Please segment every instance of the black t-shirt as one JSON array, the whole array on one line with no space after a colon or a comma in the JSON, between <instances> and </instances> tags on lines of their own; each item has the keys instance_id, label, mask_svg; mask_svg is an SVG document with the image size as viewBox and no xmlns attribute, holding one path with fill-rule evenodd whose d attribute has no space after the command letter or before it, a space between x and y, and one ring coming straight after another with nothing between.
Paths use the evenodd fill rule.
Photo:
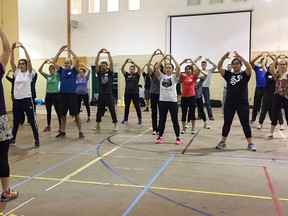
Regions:
<instances>
[{"instance_id":1,"label":"black t-shirt","mask_svg":"<svg viewBox=\"0 0 288 216\"><path fill-rule=\"evenodd\" d=\"M275 90L275 81L270 71L267 71L265 75L266 79L266 83L265 94L273 95Z\"/></svg>"},{"instance_id":2,"label":"black t-shirt","mask_svg":"<svg viewBox=\"0 0 288 216\"><path fill-rule=\"evenodd\" d=\"M144 81L144 87L145 89L149 89L150 91L151 83L150 75L145 72L142 73L145 83Z\"/></svg>"},{"instance_id":3,"label":"black t-shirt","mask_svg":"<svg viewBox=\"0 0 288 216\"><path fill-rule=\"evenodd\" d=\"M97 73L99 86L99 94L112 94L113 78L113 73L110 69L105 72L100 71Z\"/></svg>"},{"instance_id":4,"label":"black t-shirt","mask_svg":"<svg viewBox=\"0 0 288 216\"><path fill-rule=\"evenodd\" d=\"M239 73L235 73L225 70L225 73L224 78L227 82L227 93L225 103L225 105L236 105L241 103L243 104L244 103L249 104L248 97L248 83L251 77L246 74L246 71L242 71Z\"/></svg>"},{"instance_id":5,"label":"black t-shirt","mask_svg":"<svg viewBox=\"0 0 288 216\"><path fill-rule=\"evenodd\" d=\"M139 87L138 85L140 77L138 73L135 73L132 75L127 72L126 71L125 78L126 84L125 89L125 93L128 94L138 94L139 92Z\"/></svg>"}]
</instances>

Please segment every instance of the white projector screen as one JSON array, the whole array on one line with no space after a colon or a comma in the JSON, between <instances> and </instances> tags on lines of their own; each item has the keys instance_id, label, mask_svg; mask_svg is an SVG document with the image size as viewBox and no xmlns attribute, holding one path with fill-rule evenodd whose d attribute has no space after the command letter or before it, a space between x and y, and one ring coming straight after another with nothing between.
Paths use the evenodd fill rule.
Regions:
<instances>
[{"instance_id":1,"label":"white projector screen","mask_svg":"<svg viewBox=\"0 0 288 216\"><path fill-rule=\"evenodd\" d=\"M250 60L251 22L251 11L243 11L239 12L235 12L211 14L190 15L180 16L170 16L170 52L172 53L176 60L180 62L187 58L192 58L194 61L198 56L202 56L202 60L208 58L217 65L217 64L220 59L227 51L231 51L231 59L232 57L232 52L236 51L247 60ZM231 62L226 60L224 64L225 66Z\"/></svg>"}]
</instances>

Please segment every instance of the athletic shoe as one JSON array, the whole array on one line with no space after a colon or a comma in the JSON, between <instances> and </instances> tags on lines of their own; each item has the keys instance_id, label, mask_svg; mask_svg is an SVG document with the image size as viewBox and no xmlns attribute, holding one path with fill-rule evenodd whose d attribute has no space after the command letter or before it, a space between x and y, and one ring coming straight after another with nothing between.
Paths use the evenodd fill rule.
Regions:
<instances>
[{"instance_id":1,"label":"athletic shoe","mask_svg":"<svg viewBox=\"0 0 288 216\"><path fill-rule=\"evenodd\" d=\"M14 139L11 139L10 142L10 146L16 146L16 143Z\"/></svg>"},{"instance_id":2,"label":"athletic shoe","mask_svg":"<svg viewBox=\"0 0 288 216\"><path fill-rule=\"evenodd\" d=\"M181 132L181 134L185 134L186 132L186 130L184 128Z\"/></svg>"},{"instance_id":3,"label":"athletic shoe","mask_svg":"<svg viewBox=\"0 0 288 216\"><path fill-rule=\"evenodd\" d=\"M248 143L247 149L251 151L256 151L256 148L254 144L250 143L249 145Z\"/></svg>"},{"instance_id":4,"label":"athletic shoe","mask_svg":"<svg viewBox=\"0 0 288 216\"><path fill-rule=\"evenodd\" d=\"M177 137L175 143L176 145L180 145L180 139L181 138Z\"/></svg>"},{"instance_id":5,"label":"athletic shoe","mask_svg":"<svg viewBox=\"0 0 288 216\"><path fill-rule=\"evenodd\" d=\"M56 138L62 137L61 138L66 136L66 133L61 131L56 135L55 139Z\"/></svg>"},{"instance_id":6,"label":"athletic shoe","mask_svg":"<svg viewBox=\"0 0 288 216\"><path fill-rule=\"evenodd\" d=\"M35 141L34 148L39 148L40 146L40 142L39 141Z\"/></svg>"},{"instance_id":7,"label":"athletic shoe","mask_svg":"<svg viewBox=\"0 0 288 216\"><path fill-rule=\"evenodd\" d=\"M153 131L152 134L153 135L157 135L157 131Z\"/></svg>"},{"instance_id":8,"label":"athletic shoe","mask_svg":"<svg viewBox=\"0 0 288 216\"><path fill-rule=\"evenodd\" d=\"M187 123L185 127L186 129L191 128L191 123L189 123L191 122Z\"/></svg>"},{"instance_id":9,"label":"athletic shoe","mask_svg":"<svg viewBox=\"0 0 288 216\"><path fill-rule=\"evenodd\" d=\"M51 130L50 126L46 126L44 130L42 131L47 132L51 131Z\"/></svg>"},{"instance_id":10,"label":"athletic shoe","mask_svg":"<svg viewBox=\"0 0 288 216\"><path fill-rule=\"evenodd\" d=\"M208 118L211 120L214 121L216 119L212 116Z\"/></svg>"},{"instance_id":11,"label":"athletic shoe","mask_svg":"<svg viewBox=\"0 0 288 216\"><path fill-rule=\"evenodd\" d=\"M196 134L196 132L195 128L192 128L191 130L191 134Z\"/></svg>"},{"instance_id":12,"label":"athletic shoe","mask_svg":"<svg viewBox=\"0 0 288 216\"><path fill-rule=\"evenodd\" d=\"M219 149L227 148L225 147L227 146L226 143L223 141L222 141L214 148Z\"/></svg>"},{"instance_id":13,"label":"athletic shoe","mask_svg":"<svg viewBox=\"0 0 288 216\"><path fill-rule=\"evenodd\" d=\"M158 137L155 142L157 144L159 144L163 142L163 138L162 137Z\"/></svg>"},{"instance_id":14,"label":"athletic shoe","mask_svg":"<svg viewBox=\"0 0 288 216\"><path fill-rule=\"evenodd\" d=\"M252 119L251 119L250 122L250 124L252 124L256 121Z\"/></svg>"},{"instance_id":15,"label":"athletic shoe","mask_svg":"<svg viewBox=\"0 0 288 216\"><path fill-rule=\"evenodd\" d=\"M116 123L114 123L114 130L117 131L118 131L118 124Z\"/></svg>"},{"instance_id":16,"label":"athletic shoe","mask_svg":"<svg viewBox=\"0 0 288 216\"><path fill-rule=\"evenodd\" d=\"M138 121L138 125L142 125L142 119L139 119Z\"/></svg>"},{"instance_id":17,"label":"athletic shoe","mask_svg":"<svg viewBox=\"0 0 288 216\"><path fill-rule=\"evenodd\" d=\"M122 120L121 124L127 124L128 122L129 121L123 120Z\"/></svg>"},{"instance_id":18,"label":"athletic shoe","mask_svg":"<svg viewBox=\"0 0 288 216\"><path fill-rule=\"evenodd\" d=\"M205 122L203 127L206 129L210 129L210 126L206 123Z\"/></svg>"},{"instance_id":19,"label":"athletic shoe","mask_svg":"<svg viewBox=\"0 0 288 216\"><path fill-rule=\"evenodd\" d=\"M147 107L142 111L145 112L149 112L149 108Z\"/></svg>"},{"instance_id":20,"label":"athletic shoe","mask_svg":"<svg viewBox=\"0 0 288 216\"><path fill-rule=\"evenodd\" d=\"M273 134L270 133L268 136L268 139L273 139Z\"/></svg>"},{"instance_id":21,"label":"athletic shoe","mask_svg":"<svg viewBox=\"0 0 288 216\"><path fill-rule=\"evenodd\" d=\"M262 124L259 124L257 127L257 129L261 130L262 128Z\"/></svg>"},{"instance_id":22,"label":"athletic shoe","mask_svg":"<svg viewBox=\"0 0 288 216\"><path fill-rule=\"evenodd\" d=\"M88 117L86 122L90 122L91 121L90 117Z\"/></svg>"},{"instance_id":23,"label":"athletic shoe","mask_svg":"<svg viewBox=\"0 0 288 216\"><path fill-rule=\"evenodd\" d=\"M83 132L79 132L79 139L84 139L84 136Z\"/></svg>"},{"instance_id":24,"label":"athletic shoe","mask_svg":"<svg viewBox=\"0 0 288 216\"><path fill-rule=\"evenodd\" d=\"M91 130L96 131L100 130L100 123L96 123L95 127Z\"/></svg>"},{"instance_id":25,"label":"athletic shoe","mask_svg":"<svg viewBox=\"0 0 288 216\"><path fill-rule=\"evenodd\" d=\"M19 194L18 195L18 191L12 190L10 188L8 192L2 192L1 197L1 202L5 202L10 201L17 198Z\"/></svg>"},{"instance_id":26,"label":"athletic shoe","mask_svg":"<svg viewBox=\"0 0 288 216\"><path fill-rule=\"evenodd\" d=\"M281 123L280 128L281 131L284 130L284 124L282 124Z\"/></svg>"}]
</instances>

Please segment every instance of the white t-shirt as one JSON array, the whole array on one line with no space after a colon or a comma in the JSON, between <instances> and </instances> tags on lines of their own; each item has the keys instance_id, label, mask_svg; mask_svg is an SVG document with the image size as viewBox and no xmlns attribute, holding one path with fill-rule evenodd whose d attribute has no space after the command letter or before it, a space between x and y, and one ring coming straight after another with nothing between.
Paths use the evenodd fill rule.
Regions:
<instances>
[{"instance_id":1,"label":"white t-shirt","mask_svg":"<svg viewBox=\"0 0 288 216\"><path fill-rule=\"evenodd\" d=\"M161 73L160 72L160 76L158 78L160 82L160 96L159 100L161 101L172 102L177 102L177 94L176 87L178 79L177 78L175 74L173 74L170 76L165 75Z\"/></svg>"},{"instance_id":2,"label":"white t-shirt","mask_svg":"<svg viewBox=\"0 0 288 216\"><path fill-rule=\"evenodd\" d=\"M22 72L18 69L17 69L14 74L15 79L14 86L14 98L17 99L31 98L32 97L31 90L31 84L33 76L33 74L28 71L24 72Z\"/></svg>"}]
</instances>

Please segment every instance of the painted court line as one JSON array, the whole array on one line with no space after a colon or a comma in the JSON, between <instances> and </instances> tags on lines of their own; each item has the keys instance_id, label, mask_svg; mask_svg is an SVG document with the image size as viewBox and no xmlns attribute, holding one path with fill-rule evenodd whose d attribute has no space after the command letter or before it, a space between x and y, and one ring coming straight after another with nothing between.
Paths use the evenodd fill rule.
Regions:
<instances>
[{"instance_id":1,"label":"painted court line","mask_svg":"<svg viewBox=\"0 0 288 216\"><path fill-rule=\"evenodd\" d=\"M27 204L36 198L34 197L32 198L18 206L5 214L4 216L7 216L11 213L15 211L21 207Z\"/></svg>"},{"instance_id":2,"label":"painted court line","mask_svg":"<svg viewBox=\"0 0 288 216\"><path fill-rule=\"evenodd\" d=\"M269 188L271 193L272 199L273 200L277 215L278 216L282 216L282 214L280 206L278 202L278 198L277 198L274 190L273 185L271 180L266 166L263 167L266 178L268 185Z\"/></svg>"},{"instance_id":3,"label":"painted court line","mask_svg":"<svg viewBox=\"0 0 288 216\"><path fill-rule=\"evenodd\" d=\"M170 157L161 168L150 181L141 192L138 196L132 203L128 208L123 214L122 216L127 216L134 207L145 193L150 187L153 183L159 176L171 161L174 157L174 155L171 155Z\"/></svg>"},{"instance_id":4,"label":"painted court line","mask_svg":"<svg viewBox=\"0 0 288 216\"><path fill-rule=\"evenodd\" d=\"M285 135L279 130L278 131L282 136L285 140L287 139Z\"/></svg>"}]
</instances>

